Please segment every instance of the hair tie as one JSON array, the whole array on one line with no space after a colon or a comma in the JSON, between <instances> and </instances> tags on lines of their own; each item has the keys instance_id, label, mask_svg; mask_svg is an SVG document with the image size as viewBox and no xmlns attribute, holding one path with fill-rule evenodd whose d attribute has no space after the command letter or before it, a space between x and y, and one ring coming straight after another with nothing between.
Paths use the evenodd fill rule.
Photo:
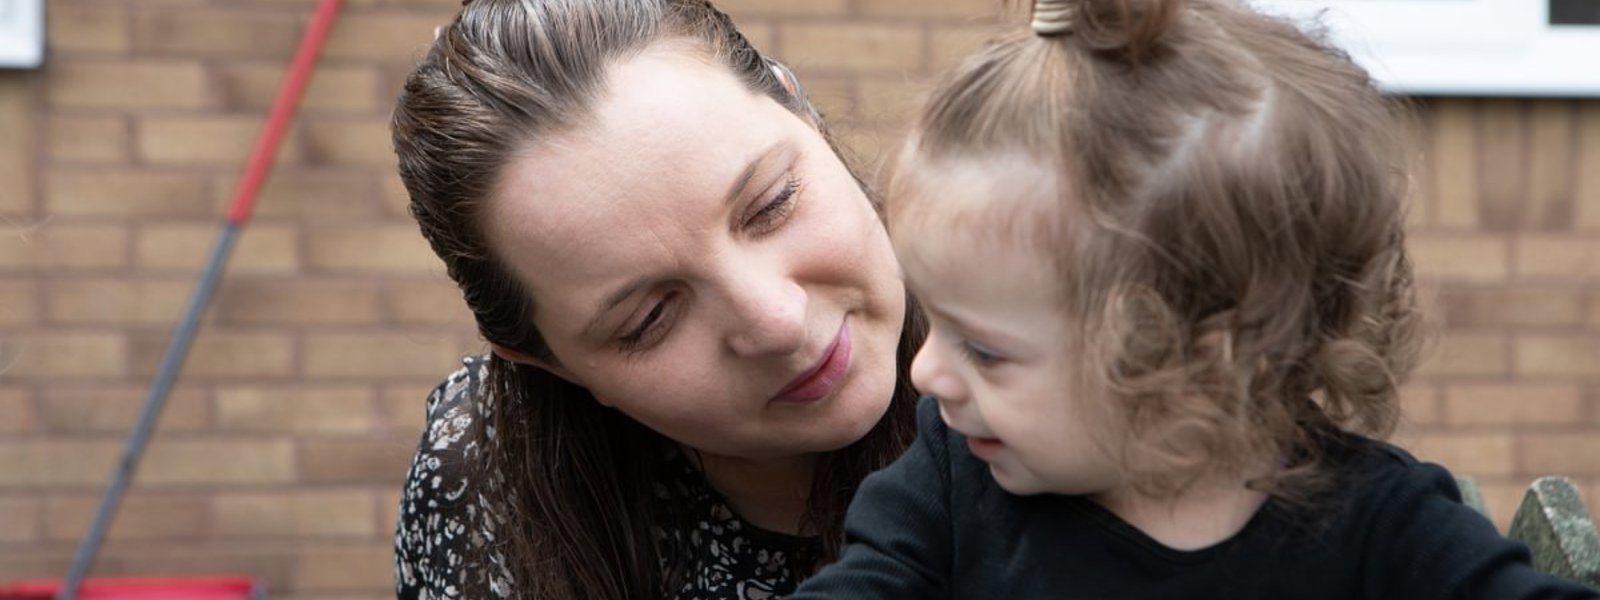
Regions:
<instances>
[{"instance_id":1,"label":"hair tie","mask_svg":"<svg viewBox=\"0 0 1600 600\"><path fill-rule=\"evenodd\" d=\"M1074 11L1073 0L1035 0L1033 12L1032 27L1036 34L1042 36L1052 36L1065 33L1071 29L1072 19Z\"/></svg>"}]
</instances>

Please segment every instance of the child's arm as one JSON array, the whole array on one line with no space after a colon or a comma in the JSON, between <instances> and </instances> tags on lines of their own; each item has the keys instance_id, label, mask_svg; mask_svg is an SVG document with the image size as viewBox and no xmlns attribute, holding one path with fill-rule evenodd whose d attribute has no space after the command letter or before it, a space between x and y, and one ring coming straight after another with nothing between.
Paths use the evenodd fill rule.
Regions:
<instances>
[{"instance_id":1,"label":"child's arm","mask_svg":"<svg viewBox=\"0 0 1600 600\"><path fill-rule=\"evenodd\" d=\"M1532 569L1528 550L1523 544L1503 537L1486 518L1460 502L1460 494L1450 473L1435 464L1411 463L1403 480L1394 482L1383 501L1387 505L1372 525L1367 583L1369 597L1405 599L1430 598L1511 600L1524 599L1600 599L1600 591L1536 571Z\"/></svg>"},{"instance_id":2,"label":"child's arm","mask_svg":"<svg viewBox=\"0 0 1600 600\"><path fill-rule=\"evenodd\" d=\"M919 407L919 439L897 462L865 479L850 506L846 521L844 546L839 560L805 582L789 600L887 599L908 600L949 597L947 583L952 552L951 517L949 509L950 473L947 448L949 433L939 417L936 402L925 398Z\"/></svg>"}]
</instances>

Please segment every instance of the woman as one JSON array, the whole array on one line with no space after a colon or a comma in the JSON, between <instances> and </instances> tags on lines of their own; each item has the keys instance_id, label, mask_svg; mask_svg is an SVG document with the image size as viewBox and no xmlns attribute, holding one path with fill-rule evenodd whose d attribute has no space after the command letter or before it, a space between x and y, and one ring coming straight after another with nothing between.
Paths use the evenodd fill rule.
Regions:
<instances>
[{"instance_id":1,"label":"woman","mask_svg":"<svg viewBox=\"0 0 1600 600\"><path fill-rule=\"evenodd\" d=\"M835 153L819 118L786 67L762 57L721 13L702 0L478 0L468 3L408 79L396 108L392 132L413 215L464 296L493 352L453 375L428 398L429 423L407 482L397 534L397 589L402 598L765 598L783 594L836 554L844 510L862 476L896 458L912 436L914 394L902 369L921 338L876 207Z\"/></svg>"}]
</instances>

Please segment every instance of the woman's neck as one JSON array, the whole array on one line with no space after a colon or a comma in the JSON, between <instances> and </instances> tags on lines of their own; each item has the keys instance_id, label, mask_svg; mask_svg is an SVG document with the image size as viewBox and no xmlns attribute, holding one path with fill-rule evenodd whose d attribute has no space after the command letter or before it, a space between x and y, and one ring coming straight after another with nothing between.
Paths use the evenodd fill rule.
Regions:
<instances>
[{"instance_id":1,"label":"woman's neck","mask_svg":"<svg viewBox=\"0 0 1600 600\"><path fill-rule=\"evenodd\" d=\"M818 458L815 454L761 460L727 457L686 449L688 454L713 488L725 497L732 510L752 525L771 531L801 536L801 523L809 497Z\"/></svg>"},{"instance_id":2,"label":"woman's neck","mask_svg":"<svg viewBox=\"0 0 1600 600\"><path fill-rule=\"evenodd\" d=\"M1090 495L1091 499L1161 544L1177 550L1190 551L1209 547L1230 539L1242 531L1268 498L1267 494L1248 488L1248 476L1219 474L1202 479L1173 497L1153 497L1126 486L1105 493Z\"/></svg>"}]
</instances>

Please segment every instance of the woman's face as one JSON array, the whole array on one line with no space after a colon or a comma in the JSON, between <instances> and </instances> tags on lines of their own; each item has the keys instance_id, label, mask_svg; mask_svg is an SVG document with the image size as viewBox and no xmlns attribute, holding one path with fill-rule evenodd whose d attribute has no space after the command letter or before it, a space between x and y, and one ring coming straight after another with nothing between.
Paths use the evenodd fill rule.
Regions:
<instances>
[{"instance_id":1,"label":"woman's face","mask_svg":"<svg viewBox=\"0 0 1600 600\"><path fill-rule=\"evenodd\" d=\"M902 283L885 230L863 191L814 128L773 101L746 90L727 69L682 49L660 46L612 67L608 89L591 118L538 140L511 159L487 211L490 240L536 300L535 322L559 362L551 370L590 390L596 398L674 440L709 454L763 460L838 449L864 436L886 411L895 383L895 352L905 310Z\"/></svg>"}]
</instances>

